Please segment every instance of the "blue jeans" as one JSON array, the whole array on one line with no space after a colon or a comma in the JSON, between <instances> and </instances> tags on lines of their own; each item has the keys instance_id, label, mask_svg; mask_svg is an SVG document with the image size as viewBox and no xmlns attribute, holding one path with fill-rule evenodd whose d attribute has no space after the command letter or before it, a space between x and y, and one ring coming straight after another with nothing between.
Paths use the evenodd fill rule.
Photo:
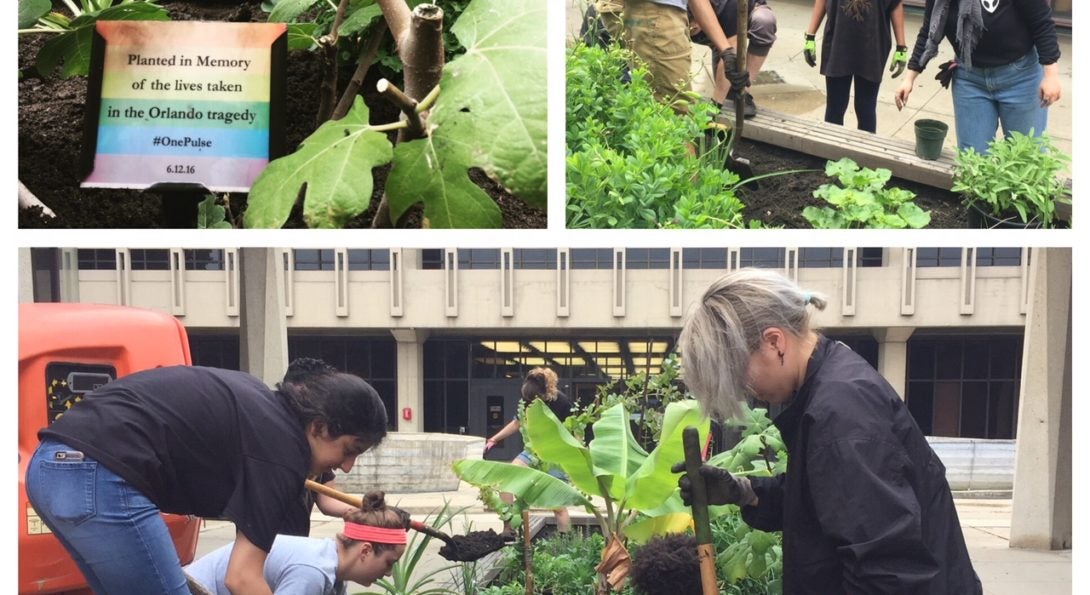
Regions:
<instances>
[{"instance_id":1,"label":"blue jeans","mask_svg":"<svg viewBox=\"0 0 1090 595\"><path fill-rule=\"evenodd\" d=\"M74 449L55 440L47 439L42 441L29 463L26 478L27 497L41 518L70 554L96 594L166 594L189 595L189 590L169 531L156 506L138 490L93 459L71 455Z\"/></svg>"},{"instance_id":2,"label":"blue jeans","mask_svg":"<svg viewBox=\"0 0 1090 595\"><path fill-rule=\"evenodd\" d=\"M990 142L995 138L997 128L1001 123L1005 138L1015 131L1028 135L1032 129L1034 136L1039 136L1045 131L1047 124L1047 109L1040 106L1039 88L1043 75L1043 67L1039 64L1037 52L1033 50L1021 58L1004 66L967 68L961 64L955 69L952 86L956 131L959 150L972 147L979 153L986 153Z\"/></svg>"}]
</instances>

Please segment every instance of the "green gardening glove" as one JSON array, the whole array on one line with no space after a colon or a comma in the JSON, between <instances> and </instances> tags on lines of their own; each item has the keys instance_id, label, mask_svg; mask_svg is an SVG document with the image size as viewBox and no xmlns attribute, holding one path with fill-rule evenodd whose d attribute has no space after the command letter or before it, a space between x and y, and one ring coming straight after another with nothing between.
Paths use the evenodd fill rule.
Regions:
<instances>
[{"instance_id":1,"label":"green gardening glove","mask_svg":"<svg viewBox=\"0 0 1090 595\"><path fill-rule=\"evenodd\" d=\"M805 33L804 52L804 59L810 67L816 67L816 47L815 34Z\"/></svg>"},{"instance_id":2,"label":"green gardening glove","mask_svg":"<svg viewBox=\"0 0 1090 595\"><path fill-rule=\"evenodd\" d=\"M896 78L901 74L902 74L906 66L908 58L907 51L907 46L902 45L898 45L895 50L889 71L893 73L891 78Z\"/></svg>"}]
</instances>

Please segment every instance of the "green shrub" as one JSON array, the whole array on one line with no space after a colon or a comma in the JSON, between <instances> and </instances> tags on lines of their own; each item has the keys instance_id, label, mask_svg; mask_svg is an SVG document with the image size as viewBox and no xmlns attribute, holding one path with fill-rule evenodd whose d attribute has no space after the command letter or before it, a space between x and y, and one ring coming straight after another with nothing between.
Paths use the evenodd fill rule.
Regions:
<instances>
[{"instance_id":1,"label":"green shrub","mask_svg":"<svg viewBox=\"0 0 1090 595\"><path fill-rule=\"evenodd\" d=\"M821 229L871 228L921 228L930 224L930 214L912 202L916 195L910 191L894 187L885 188L892 175L890 170L882 168L875 169L861 168L850 158L843 158L838 161L829 161L826 166L826 175L836 178L840 185L824 184L814 191L813 195L826 201L833 207L805 207L802 214L813 227Z\"/></svg>"}]
</instances>

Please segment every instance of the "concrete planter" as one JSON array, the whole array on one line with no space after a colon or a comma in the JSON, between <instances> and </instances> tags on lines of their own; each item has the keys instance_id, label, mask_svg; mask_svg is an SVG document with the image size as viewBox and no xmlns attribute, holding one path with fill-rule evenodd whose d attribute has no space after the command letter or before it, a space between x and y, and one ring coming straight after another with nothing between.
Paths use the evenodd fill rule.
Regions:
<instances>
[{"instance_id":1,"label":"concrete planter","mask_svg":"<svg viewBox=\"0 0 1090 595\"><path fill-rule=\"evenodd\" d=\"M362 493L377 489L392 493L405 493L453 491L458 489L460 481L450 466L459 459L481 459L485 441L482 437L434 433L418 433L396 432L388 435L379 447L361 455L349 474L337 473L336 482L339 489L351 493Z\"/></svg>"},{"instance_id":2,"label":"concrete planter","mask_svg":"<svg viewBox=\"0 0 1090 595\"><path fill-rule=\"evenodd\" d=\"M934 437L928 436L928 441L947 469L947 479L953 491L981 491L1012 490L1013 486L1016 444L1016 440L998 440Z\"/></svg>"}]
</instances>

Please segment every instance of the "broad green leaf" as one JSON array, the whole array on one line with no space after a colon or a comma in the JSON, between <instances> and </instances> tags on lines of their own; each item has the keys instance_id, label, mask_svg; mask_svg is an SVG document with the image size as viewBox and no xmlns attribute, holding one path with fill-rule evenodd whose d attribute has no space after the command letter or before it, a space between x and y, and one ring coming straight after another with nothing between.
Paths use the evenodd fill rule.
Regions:
<instances>
[{"instance_id":1,"label":"broad green leaf","mask_svg":"<svg viewBox=\"0 0 1090 595\"><path fill-rule=\"evenodd\" d=\"M526 411L526 432L530 439L535 453L542 461L559 467L568 475L571 482L582 491L594 495L602 495L594 470L590 450L570 433L543 401L537 399Z\"/></svg>"},{"instance_id":2,"label":"broad green leaf","mask_svg":"<svg viewBox=\"0 0 1090 595\"><path fill-rule=\"evenodd\" d=\"M292 23L287 26L288 38L287 42L289 50L308 50L316 43L313 34L317 27L316 23Z\"/></svg>"},{"instance_id":3,"label":"broad green leaf","mask_svg":"<svg viewBox=\"0 0 1090 595\"><path fill-rule=\"evenodd\" d=\"M600 419L593 424L594 439L589 446L594 466L594 475L603 476L609 487L609 496L616 501L621 501L626 497L627 481L629 476L636 472L646 459L648 455L631 434L630 418L623 403L619 403L602 412Z\"/></svg>"},{"instance_id":4,"label":"broad green leaf","mask_svg":"<svg viewBox=\"0 0 1090 595\"><path fill-rule=\"evenodd\" d=\"M142 3L113 6L97 14L83 14L71 22L71 30L53 37L45 42L36 57L36 67L41 76L50 76L59 63L63 61L61 76L65 78L76 76L84 76L89 73L94 24L97 20L151 20L162 21L169 20L169 15L165 9L155 5Z\"/></svg>"},{"instance_id":5,"label":"broad green leaf","mask_svg":"<svg viewBox=\"0 0 1090 595\"><path fill-rule=\"evenodd\" d=\"M18 13L18 27L21 29L32 27L37 21L51 10L51 4L50 0L19 0Z\"/></svg>"},{"instance_id":6,"label":"broad green leaf","mask_svg":"<svg viewBox=\"0 0 1090 595\"><path fill-rule=\"evenodd\" d=\"M434 227L471 227L498 226L501 222L498 209L468 177L467 170L477 166L516 196L539 208L546 205L546 116L547 112L546 37L547 3L536 0L472 0L451 30L466 49L466 53L447 64L440 83L441 93L429 117L430 141L414 141L399 151L387 187L392 217L396 219L417 201L425 203L425 215Z\"/></svg>"},{"instance_id":7,"label":"broad green leaf","mask_svg":"<svg viewBox=\"0 0 1090 595\"><path fill-rule=\"evenodd\" d=\"M636 510L650 509L660 505L677 487L677 475L671 471L671 466L685 459L682 438L683 430L689 426L698 427L701 443L707 438L711 421L702 413L695 399L670 403L666 409L663 422L663 426L658 445L649 455L635 475L630 476L627 490L629 507Z\"/></svg>"},{"instance_id":8,"label":"broad green leaf","mask_svg":"<svg viewBox=\"0 0 1090 595\"><path fill-rule=\"evenodd\" d=\"M631 541L638 544L644 543L653 536L684 532L692 527L692 517L689 513L679 512L655 517L642 519L624 527L623 534Z\"/></svg>"},{"instance_id":9,"label":"broad green leaf","mask_svg":"<svg viewBox=\"0 0 1090 595\"><path fill-rule=\"evenodd\" d=\"M930 222L931 218L930 213L923 210L913 202L905 202L899 206L897 213L907 224L911 228L921 228L927 226Z\"/></svg>"},{"instance_id":10,"label":"broad green leaf","mask_svg":"<svg viewBox=\"0 0 1090 595\"><path fill-rule=\"evenodd\" d=\"M376 130L368 123L369 112L361 97L356 97L352 110L341 120L326 122L302 143L296 152L271 162L251 187L244 219L247 228L278 228L284 225L300 192L305 188L303 215L309 227L343 227L346 222L366 210L370 202L373 188L372 168L388 162L391 158L392 148L385 134Z\"/></svg>"},{"instance_id":11,"label":"broad green leaf","mask_svg":"<svg viewBox=\"0 0 1090 595\"><path fill-rule=\"evenodd\" d=\"M592 503L576 489L570 485L543 472L531 468L503 462L465 459L454 463L453 470L460 479L478 487L493 487L514 494L532 507L555 508L572 505L592 507Z\"/></svg>"},{"instance_id":12,"label":"broad green leaf","mask_svg":"<svg viewBox=\"0 0 1090 595\"><path fill-rule=\"evenodd\" d=\"M318 0L281 0L276 3L269 16L268 22L288 22L292 21L312 7Z\"/></svg>"},{"instance_id":13,"label":"broad green leaf","mask_svg":"<svg viewBox=\"0 0 1090 595\"><path fill-rule=\"evenodd\" d=\"M217 204L215 195L207 195L206 199L198 204L198 210L197 229L229 229L233 226L226 220L226 211L224 207Z\"/></svg>"},{"instance_id":14,"label":"broad green leaf","mask_svg":"<svg viewBox=\"0 0 1090 595\"><path fill-rule=\"evenodd\" d=\"M380 7L376 4L372 3L356 10L347 15L345 19L341 24L338 34L341 36L351 36L363 30L368 27L378 18L383 15Z\"/></svg>"}]
</instances>

